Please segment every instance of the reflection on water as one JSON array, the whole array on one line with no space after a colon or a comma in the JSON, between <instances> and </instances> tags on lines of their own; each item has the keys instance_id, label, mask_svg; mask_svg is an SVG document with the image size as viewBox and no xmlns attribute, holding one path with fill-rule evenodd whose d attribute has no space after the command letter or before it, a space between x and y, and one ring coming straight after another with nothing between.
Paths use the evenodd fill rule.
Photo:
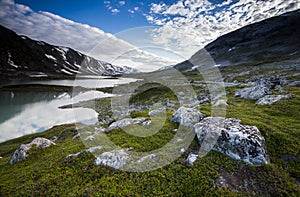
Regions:
<instances>
[{"instance_id":1,"label":"reflection on water","mask_svg":"<svg viewBox=\"0 0 300 197\"><path fill-rule=\"evenodd\" d=\"M124 84L137 81L137 79L129 78L108 79L106 79L100 78L102 79L86 79L66 80L60 80L40 81L32 81L24 83L25 84L38 84L51 85L70 86L81 86L85 88L94 88L111 87L117 84Z\"/></svg>"},{"instance_id":2,"label":"reflection on water","mask_svg":"<svg viewBox=\"0 0 300 197\"><path fill-rule=\"evenodd\" d=\"M110 94L106 94L98 91L89 91L84 93L81 93L71 98L71 94L65 93L61 94L53 93L35 93L19 92L15 93L9 92L0 92L1 99L0 104L2 112L0 116L0 142L32 133L41 132L55 125L69 123L80 122L86 124L94 124L98 122L97 116L98 114L93 110L84 108L64 109L60 109L57 107L64 105L75 103L80 101L111 96ZM75 121L74 114L76 112L76 119Z\"/></svg>"}]
</instances>

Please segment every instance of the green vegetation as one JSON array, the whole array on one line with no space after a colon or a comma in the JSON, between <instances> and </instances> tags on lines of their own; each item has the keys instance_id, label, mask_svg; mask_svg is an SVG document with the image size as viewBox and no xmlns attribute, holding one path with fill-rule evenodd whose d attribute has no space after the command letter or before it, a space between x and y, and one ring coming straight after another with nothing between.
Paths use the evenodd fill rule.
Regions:
<instances>
[{"instance_id":1,"label":"green vegetation","mask_svg":"<svg viewBox=\"0 0 300 197\"><path fill-rule=\"evenodd\" d=\"M68 160L65 156L85 150L85 146L80 139L72 140L73 136L77 133L76 126L86 130L90 130L94 128L81 125L66 125L56 126L44 132L25 136L5 142L0 144L0 172L0 196L112 196L116 195L123 196L255 196L299 196L300 190L299 184L300 174L300 155L299 150L300 144L299 121L300 87L285 87L284 90L292 94L292 98L279 101L271 105L256 105L254 101L234 97L234 87L226 88L228 101L227 116L241 119L243 124L257 126L266 140L267 150L272 164L261 166L251 166L241 161L237 161L211 150L206 156L198 159L193 165L189 165L186 160L188 153L196 151L199 147L198 140L195 138L187 151L180 157L169 165L156 170L140 173L127 172L113 169L107 166L94 164L95 157L91 153L86 153ZM101 136L105 135L113 142L123 148L133 147L133 151L147 151L154 150L165 145L175 136L178 125L170 121L172 111L167 111L167 119L160 131L149 137L140 137L132 136L119 129L112 130L109 134L100 134L99 143L101 143ZM133 96L130 102L139 105L151 104L166 99L177 101L175 95L168 89L155 84L140 87L141 91ZM13 151L23 143L27 143L38 137L52 138L54 136L59 136L55 146L44 149L35 148L30 150L30 156L25 160L10 166L8 161ZM111 114L110 99L99 99L94 102L83 102L80 106L96 108L100 118ZM215 186L214 182L221 176L227 180L228 189ZM131 117L145 117L149 119L147 110L131 112ZM205 103L201 107L201 111L209 116L211 106ZM188 80L195 82L201 78L193 74ZM202 92L202 87L195 85L195 91L198 93Z\"/></svg>"}]
</instances>

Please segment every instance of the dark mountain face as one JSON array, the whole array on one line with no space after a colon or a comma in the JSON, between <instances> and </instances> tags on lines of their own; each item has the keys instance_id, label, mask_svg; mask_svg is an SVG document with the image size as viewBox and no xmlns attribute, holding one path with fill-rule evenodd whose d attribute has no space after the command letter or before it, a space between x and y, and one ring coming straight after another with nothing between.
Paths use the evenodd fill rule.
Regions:
<instances>
[{"instance_id":1,"label":"dark mountain face","mask_svg":"<svg viewBox=\"0 0 300 197\"><path fill-rule=\"evenodd\" d=\"M118 67L105 62L94 59L72 49L71 48L55 46L40 41L36 41L24 36L19 36L14 32L0 25L0 70L1 74L0 78L5 79L25 78L32 77L61 78L70 77L74 77L78 74L113 76L116 75L120 75L137 71L135 69L128 67Z\"/></svg>"},{"instance_id":2,"label":"dark mountain face","mask_svg":"<svg viewBox=\"0 0 300 197\"><path fill-rule=\"evenodd\" d=\"M295 60L299 62L300 56L300 10L274 17L251 25L249 25L235 31L222 36L213 42L207 45L205 48L217 64L221 66L229 66L242 65L249 66L289 60ZM192 65L188 60L175 66L175 68L182 70L191 70ZM204 54L204 50L200 50L190 58L192 59Z\"/></svg>"}]
</instances>

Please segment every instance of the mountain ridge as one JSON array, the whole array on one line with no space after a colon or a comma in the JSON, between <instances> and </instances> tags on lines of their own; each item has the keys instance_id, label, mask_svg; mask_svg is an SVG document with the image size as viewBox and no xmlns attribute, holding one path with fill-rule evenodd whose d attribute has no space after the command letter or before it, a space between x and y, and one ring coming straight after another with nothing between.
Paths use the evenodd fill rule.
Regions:
<instances>
[{"instance_id":1,"label":"mountain ridge","mask_svg":"<svg viewBox=\"0 0 300 197\"><path fill-rule=\"evenodd\" d=\"M73 49L72 48L52 45L42 41L37 41L29 38L28 36L18 35L15 32L0 25L0 70L2 74L1 78L7 79L24 78L34 78L38 77L49 78L74 78L77 74L88 75L93 75L114 76L137 72L137 70L133 68L125 66L123 67L115 66L109 63L95 59Z\"/></svg>"}]
</instances>

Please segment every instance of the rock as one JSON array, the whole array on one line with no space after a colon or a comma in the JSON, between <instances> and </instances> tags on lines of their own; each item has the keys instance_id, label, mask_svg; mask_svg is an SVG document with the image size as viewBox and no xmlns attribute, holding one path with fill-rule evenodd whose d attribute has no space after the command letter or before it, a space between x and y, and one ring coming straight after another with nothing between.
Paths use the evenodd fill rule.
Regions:
<instances>
[{"instance_id":1,"label":"rock","mask_svg":"<svg viewBox=\"0 0 300 197\"><path fill-rule=\"evenodd\" d=\"M52 145L55 145L55 143L50 140L46 139L47 138L43 138L37 137L39 138L35 138L32 142L28 144L24 144L20 145L20 147L14 152L9 161L9 164L13 164L23 160L27 158L29 155L29 151L32 147L34 145L37 147L42 148L46 148Z\"/></svg>"},{"instance_id":2,"label":"rock","mask_svg":"<svg viewBox=\"0 0 300 197\"><path fill-rule=\"evenodd\" d=\"M279 91L280 94L285 94L287 93L283 90L282 86L278 85L276 85L275 88L275 90Z\"/></svg>"},{"instance_id":3,"label":"rock","mask_svg":"<svg viewBox=\"0 0 300 197\"><path fill-rule=\"evenodd\" d=\"M181 106L180 105L180 103L179 102L171 101L173 100L167 102L167 107Z\"/></svg>"},{"instance_id":4,"label":"rock","mask_svg":"<svg viewBox=\"0 0 300 197\"><path fill-rule=\"evenodd\" d=\"M197 110L192 108L180 107L172 116L171 121L179 123L184 126L191 127L196 123L203 119L206 116Z\"/></svg>"},{"instance_id":5,"label":"rock","mask_svg":"<svg viewBox=\"0 0 300 197\"><path fill-rule=\"evenodd\" d=\"M108 116L103 117L99 118L99 124L109 124L113 122L114 120L114 119Z\"/></svg>"},{"instance_id":6,"label":"rock","mask_svg":"<svg viewBox=\"0 0 300 197\"><path fill-rule=\"evenodd\" d=\"M271 92L269 88L265 86L255 86L251 87L239 89L236 89L235 92L235 96L243 98L256 100L259 99L268 94L271 94Z\"/></svg>"},{"instance_id":7,"label":"rock","mask_svg":"<svg viewBox=\"0 0 300 197\"><path fill-rule=\"evenodd\" d=\"M80 133L78 133L74 136L73 136L72 140L74 140L80 137Z\"/></svg>"},{"instance_id":8,"label":"rock","mask_svg":"<svg viewBox=\"0 0 300 197\"><path fill-rule=\"evenodd\" d=\"M300 81L295 81L290 83L289 82L288 86L300 87Z\"/></svg>"},{"instance_id":9,"label":"rock","mask_svg":"<svg viewBox=\"0 0 300 197\"><path fill-rule=\"evenodd\" d=\"M214 180L214 187L217 188L215 187L220 187L224 189L227 188L229 188L229 186L226 180L227 179L224 179L221 175L218 179Z\"/></svg>"},{"instance_id":10,"label":"rock","mask_svg":"<svg viewBox=\"0 0 300 197\"><path fill-rule=\"evenodd\" d=\"M123 150L114 150L109 152L105 152L101 154L101 155L96 158L95 163L97 165L103 164L104 165L111 167L115 169L119 169L125 165L126 165L128 160L130 159L130 155L128 154L128 150L127 150L121 149Z\"/></svg>"},{"instance_id":11,"label":"rock","mask_svg":"<svg viewBox=\"0 0 300 197\"><path fill-rule=\"evenodd\" d=\"M101 133L105 132L106 129L103 127L94 127L94 134L92 135L96 136L100 134Z\"/></svg>"},{"instance_id":12,"label":"rock","mask_svg":"<svg viewBox=\"0 0 300 197\"><path fill-rule=\"evenodd\" d=\"M91 147L87 149L84 151L78 152L74 154L71 154L66 157L68 159L72 159L73 157L77 157L84 153L88 152L89 153L95 154L99 154L99 150L102 154L103 150L103 147L101 146L97 146L95 147Z\"/></svg>"},{"instance_id":13,"label":"rock","mask_svg":"<svg viewBox=\"0 0 300 197\"><path fill-rule=\"evenodd\" d=\"M124 118L126 119L119 120L111 124L106 131L106 133L109 133L111 130L119 128L125 127L132 124L137 124L142 122L145 121L145 118L133 118L135 119L129 118Z\"/></svg>"},{"instance_id":14,"label":"rock","mask_svg":"<svg viewBox=\"0 0 300 197\"><path fill-rule=\"evenodd\" d=\"M66 155L66 159L72 159L73 157L77 157L81 154L83 153L81 152L76 152L78 153L68 155L67 157Z\"/></svg>"},{"instance_id":15,"label":"rock","mask_svg":"<svg viewBox=\"0 0 300 197\"><path fill-rule=\"evenodd\" d=\"M211 102L211 98L209 94L203 93L202 93L198 95L197 98L199 100L200 104L209 103Z\"/></svg>"},{"instance_id":16,"label":"rock","mask_svg":"<svg viewBox=\"0 0 300 197\"><path fill-rule=\"evenodd\" d=\"M57 136L53 136L51 139L52 142L56 142L58 139L58 137Z\"/></svg>"},{"instance_id":17,"label":"rock","mask_svg":"<svg viewBox=\"0 0 300 197\"><path fill-rule=\"evenodd\" d=\"M209 117L204 119L199 123L194 126L197 137L201 146L206 136L211 135L217 135L218 137L216 144L212 144L212 149L222 153L234 159L242 160L250 164L255 165L269 164L269 158L266 149L265 140L258 129L254 126L245 126L240 124L240 120L232 118L227 118L227 119L215 117Z\"/></svg>"},{"instance_id":18,"label":"rock","mask_svg":"<svg viewBox=\"0 0 300 197\"><path fill-rule=\"evenodd\" d=\"M150 120L146 120L148 121L144 121L142 124L143 127L147 127L153 122Z\"/></svg>"},{"instance_id":19,"label":"rock","mask_svg":"<svg viewBox=\"0 0 300 197\"><path fill-rule=\"evenodd\" d=\"M166 109L164 106L163 108L161 108L149 111L148 114L148 116L152 117L153 116L163 113L167 110Z\"/></svg>"},{"instance_id":20,"label":"rock","mask_svg":"<svg viewBox=\"0 0 300 197\"><path fill-rule=\"evenodd\" d=\"M222 99L220 99L216 101L216 102L212 105L216 107L223 106L228 106L227 101Z\"/></svg>"},{"instance_id":21,"label":"rock","mask_svg":"<svg viewBox=\"0 0 300 197\"><path fill-rule=\"evenodd\" d=\"M152 160L156 158L156 155L155 154L152 154L148 155L144 157L143 157L136 161L139 163L143 162L147 160Z\"/></svg>"},{"instance_id":22,"label":"rock","mask_svg":"<svg viewBox=\"0 0 300 197\"><path fill-rule=\"evenodd\" d=\"M263 105L268 104L272 104L282 99L287 99L291 98L291 95L267 95L261 98L257 101L256 100L256 104Z\"/></svg>"},{"instance_id":23,"label":"rock","mask_svg":"<svg viewBox=\"0 0 300 197\"><path fill-rule=\"evenodd\" d=\"M198 156L197 154L190 153L188 156L187 160L189 164L192 164L197 160Z\"/></svg>"},{"instance_id":24,"label":"rock","mask_svg":"<svg viewBox=\"0 0 300 197\"><path fill-rule=\"evenodd\" d=\"M0 159L4 158L0 156Z\"/></svg>"}]
</instances>

